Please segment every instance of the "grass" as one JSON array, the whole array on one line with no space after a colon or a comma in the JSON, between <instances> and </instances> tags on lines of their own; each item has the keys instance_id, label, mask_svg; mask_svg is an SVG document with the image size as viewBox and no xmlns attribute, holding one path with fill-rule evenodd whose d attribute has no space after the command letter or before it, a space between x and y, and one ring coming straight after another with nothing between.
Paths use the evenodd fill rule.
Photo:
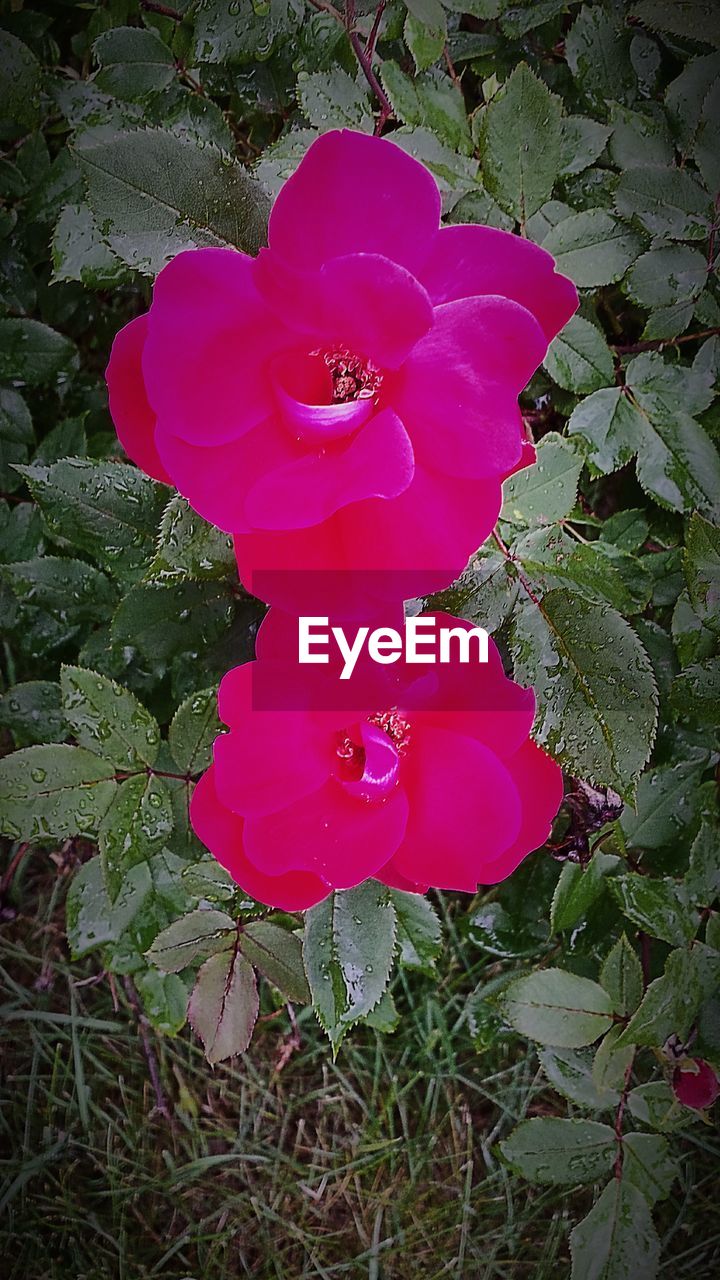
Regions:
<instances>
[{"instance_id":1,"label":"grass","mask_svg":"<svg viewBox=\"0 0 720 1280\"><path fill-rule=\"evenodd\" d=\"M69 963L61 925L65 873L39 853L0 932L0 982L4 991L1 1218L6 1280L222 1280L249 1275L261 1280L361 1277L372 1279L556 1280L569 1274L568 1231L591 1204L591 1192L535 1188L509 1173L498 1161L496 1144L524 1114L557 1109L557 1099L542 1082L533 1050L500 1041L479 1055L468 1032L465 1001L489 962L453 929L453 903L443 903L449 941L437 982L404 973L394 989L403 1019L393 1036L358 1030L343 1047L335 1064L310 1011L299 1012L296 1036L284 1010L261 1021L248 1055L213 1071L189 1031L174 1040L153 1041L172 1115L158 1114L138 1026L121 984L101 977L98 962ZM666 1245L661 1275L706 1280L718 1273L720 1239L716 1207L717 1136L697 1125L679 1183L658 1217Z\"/></svg>"}]
</instances>

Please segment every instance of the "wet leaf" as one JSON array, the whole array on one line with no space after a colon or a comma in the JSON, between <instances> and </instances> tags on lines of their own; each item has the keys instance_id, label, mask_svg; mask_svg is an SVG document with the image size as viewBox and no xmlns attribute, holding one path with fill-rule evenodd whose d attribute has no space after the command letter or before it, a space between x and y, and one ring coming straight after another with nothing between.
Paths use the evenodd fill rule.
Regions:
<instances>
[{"instance_id":1,"label":"wet leaf","mask_svg":"<svg viewBox=\"0 0 720 1280\"><path fill-rule=\"evenodd\" d=\"M210 957L199 970L188 1006L188 1020L203 1042L207 1059L212 1065L246 1051L251 1039L259 1008L257 986L253 968L236 948Z\"/></svg>"},{"instance_id":2,"label":"wet leaf","mask_svg":"<svg viewBox=\"0 0 720 1280\"><path fill-rule=\"evenodd\" d=\"M597 983L575 974L556 968L536 971L511 983L504 995L501 1011L513 1027L522 1034L544 1045L562 1048L579 1048L592 1043L612 1024L612 1006L609 996Z\"/></svg>"},{"instance_id":3,"label":"wet leaf","mask_svg":"<svg viewBox=\"0 0 720 1280\"><path fill-rule=\"evenodd\" d=\"M500 1146L504 1157L514 1170L533 1182L561 1185L596 1181L611 1169L616 1154L616 1143L614 1131L610 1126L589 1120L542 1117L523 1121Z\"/></svg>"}]
</instances>

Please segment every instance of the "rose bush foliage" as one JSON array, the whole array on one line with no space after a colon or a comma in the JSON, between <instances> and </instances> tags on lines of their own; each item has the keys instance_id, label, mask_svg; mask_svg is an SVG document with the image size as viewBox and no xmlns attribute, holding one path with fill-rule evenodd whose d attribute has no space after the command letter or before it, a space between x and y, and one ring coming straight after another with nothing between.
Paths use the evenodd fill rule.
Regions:
<instances>
[{"instance_id":1,"label":"rose bush foliage","mask_svg":"<svg viewBox=\"0 0 720 1280\"><path fill-rule=\"evenodd\" d=\"M116 0L103 7L14 8L0 18L0 243L0 603L3 619L0 791L6 899L22 925L23 867L67 890L67 939L74 958L133 984L155 1029L177 1035L190 1013L212 1059L245 1047L261 997L266 1009L309 998L336 1051L356 1021L390 1029L420 968L431 974L439 943L433 901L487 965L457 1033L478 1048L506 1044L509 1057L537 1044L540 1097L521 1126L502 1115L496 1154L527 1180L562 1185L607 1182L570 1240L574 1280L589 1272L653 1276L685 1198L720 1066L718 1023L717 579L720 560L718 435L717 14L706 3L481 4L467 13L432 5L433 19L392 2L380 16L369 84L356 59L372 38L374 15L357 6L348 24L307 4L273 5L268 15L210 0L168 13ZM452 479L453 492L486 495L475 508L459 500L437 521L437 501L417 504L408 527L453 555L458 583L427 605L487 626L515 684L536 688L535 744L566 771L566 797L547 843L503 882L474 896L421 897L374 880L333 892L301 916L269 915L225 874L190 829L189 806L219 730L215 698L223 673L251 660L263 608L240 587L231 535L242 538L270 538L203 515L192 465L183 477L153 449L162 430L156 389L134 384L146 427L121 457L106 401L104 370L116 334L135 374L164 284L177 309L152 376L200 429L212 389L196 364L206 333L199 287L188 290L192 262L233 262L277 332L309 323L300 345L307 355L326 341L310 335L328 301L321 284L359 251L356 237L326 261L320 239L299 219L265 249L271 200L343 129L370 145L377 125L387 149L431 171L442 199L441 231L399 193L385 212L395 238L362 249L388 260L400 297L428 295L434 313L467 305L452 293L458 261L471 295L497 293L541 321L560 277L535 278L540 246L580 292L580 307L544 353L530 318L539 368L519 401L539 460L506 479L494 534L478 546L510 457L478 479L478 455L458 458L454 414L439 422L392 408L412 444L413 465ZM457 246L434 276L414 256L423 217L431 243ZM249 500L225 459L211 502ZM240 1005L234 1039L211 995L226 983ZM358 499L339 508L340 522L357 506L406 503L415 479L396 497ZM271 538L303 541L338 515L305 527L296 522ZM372 307L390 348L408 332ZM236 288L224 268L211 277L224 300ZM190 459L197 445L184 429L172 449ZM360 541L336 539L331 554L359 551ZM305 298L297 245L315 286ZM359 196L342 226L363 222ZM332 299L358 302L346 279ZM428 351L431 328L406 357ZM472 367L493 368L473 345ZM326 365L332 380L359 372ZM435 186L418 178L436 213ZM260 327L244 338L267 350ZM446 367L430 383L447 391ZM475 813L471 787L460 812ZM525 264L511 282L508 261Z\"/></svg>"}]
</instances>

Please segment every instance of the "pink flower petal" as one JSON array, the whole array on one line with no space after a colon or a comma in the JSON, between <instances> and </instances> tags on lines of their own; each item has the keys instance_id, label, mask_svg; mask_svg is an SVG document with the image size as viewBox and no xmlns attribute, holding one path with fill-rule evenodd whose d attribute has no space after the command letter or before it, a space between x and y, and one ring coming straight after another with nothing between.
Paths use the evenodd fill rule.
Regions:
<instances>
[{"instance_id":1,"label":"pink flower petal","mask_svg":"<svg viewBox=\"0 0 720 1280\"><path fill-rule=\"evenodd\" d=\"M217 790L225 807L247 817L265 815L316 791L328 778L335 761L330 738L307 712L266 711L253 709L253 685L254 663L248 663L227 673L221 684L218 702L219 714L233 731L216 737L213 750Z\"/></svg>"},{"instance_id":2,"label":"pink flower petal","mask_svg":"<svg viewBox=\"0 0 720 1280\"><path fill-rule=\"evenodd\" d=\"M380 254L413 271L423 262L439 225L441 205L436 183L427 170L390 141L347 130L324 133L309 149L298 168L281 189L271 212L268 232L270 251L299 269L310 271L332 258L361 252Z\"/></svg>"},{"instance_id":3,"label":"pink flower petal","mask_svg":"<svg viewBox=\"0 0 720 1280\"><path fill-rule=\"evenodd\" d=\"M261 529L296 529L316 525L347 505L371 497L394 498L408 488L413 476L414 460L409 438L401 421L391 409L378 413L361 428L347 447L330 447L308 454L262 475L249 491L245 505L248 520L252 526Z\"/></svg>"},{"instance_id":4,"label":"pink flower petal","mask_svg":"<svg viewBox=\"0 0 720 1280\"><path fill-rule=\"evenodd\" d=\"M374 803L349 795L342 784L332 779L317 791L266 817L249 820L245 828L245 844L249 858L264 874L277 875L292 870L310 871L324 879L335 888L349 888L374 875L393 854L403 838L408 818L408 798L400 785L382 802Z\"/></svg>"},{"instance_id":5,"label":"pink flower petal","mask_svg":"<svg viewBox=\"0 0 720 1280\"><path fill-rule=\"evenodd\" d=\"M371 500L349 507L342 512L342 542L345 566L387 571L405 569L409 571L412 596L449 586L494 527L502 501L501 486L498 480L467 480L459 478L449 483L446 477L416 463L414 481L399 497L389 501ZM423 589L419 581L425 574L428 585Z\"/></svg>"},{"instance_id":6,"label":"pink flower petal","mask_svg":"<svg viewBox=\"0 0 720 1280\"><path fill-rule=\"evenodd\" d=\"M258 477L262 478L268 467L282 468L303 458L303 449L277 421L271 420L255 426L237 440L209 447L191 444L167 431L161 423L156 430L156 443L160 457L175 485L202 517L228 532L246 532L252 529L247 517L245 504L248 491Z\"/></svg>"},{"instance_id":7,"label":"pink flower petal","mask_svg":"<svg viewBox=\"0 0 720 1280\"><path fill-rule=\"evenodd\" d=\"M516 837L521 821L521 805L517 788L506 766L489 749L473 739L440 729L424 729L413 722L413 736L403 765L402 782L411 797L411 808L405 839L393 858L393 869L409 879L443 888L474 892L487 863L497 859Z\"/></svg>"},{"instance_id":8,"label":"pink flower petal","mask_svg":"<svg viewBox=\"0 0 720 1280\"><path fill-rule=\"evenodd\" d=\"M554 259L545 250L528 240L494 228L472 225L443 227L433 242L430 254L418 275L434 302L438 304L472 296L497 295L517 301L536 317L549 343L564 326L578 308L578 296L575 287L568 278L556 272Z\"/></svg>"},{"instance_id":9,"label":"pink flower petal","mask_svg":"<svg viewBox=\"0 0 720 1280\"><path fill-rule=\"evenodd\" d=\"M273 357L297 343L297 336L291 334L268 308L253 283L253 260L236 250L210 248L180 252L156 278L143 359L143 370L148 398L164 428L192 444L210 446L233 440L270 415L274 404L268 366Z\"/></svg>"},{"instance_id":10,"label":"pink flower petal","mask_svg":"<svg viewBox=\"0 0 720 1280\"><path fill-rule=\"evenodd\" d=\"M415 344L433 325L433 310L426 291L407 270L384 257L368 253L354 253L344 257L335 258L324 264L317 279L318 305L317 327L327 338L372 361L380 368L398 368Z\"/></svg>"},{"instance_id":11,"label":"pink flower petal","mask_svg":"<svg viewBox=\"0 0 720 1280\"><path fill-rule=\"evenodd\" d=\"M106 373L110 412L120 441L127 454L142 470L155 479L168 484L172 482L158 454L155 443L156 417L148 402L142 371L142 354L147 335L148 317L144 315L130 322L115 336Z\"/></svg>"},{"instance_id":12,"label":"pink flower petal","mask_svg":"<svg viewBox=\"0 0 720 1280\"><path fill-rule=\"evenodd\" d=\"M521 799L522 823L513 843L483 869L481 879L483 884L494 884L507 878L525 857L542 846L549 837L553 822L563 798L563 781L562 772L558 765L529 738L510 760L505 762L510 770Z\"/></svg>"},{"instance_id":13,"label":"pink flower petal","mask_svg":"<svg viewBox=\"0 0 720 1280\"><path fill-rule=\"evenodd\" d=\"M447 475L476 478L506 475L521 458L524 435L517 397L543 358L547 344L534 316L516 303L499 297L465 299L437 307L433 330L417 344L386 395L407 426L419 461Z\"/></svg>"},{"instance_id":14,"label":"pink flower petal","mask_svg":"<svg viewBox=\"0 0 720 1280\"><path fill-rule=\"evenodd\" d=\"M396 871L394 857L375 874L374 878L391 888L419 894L425 894L429 886L409 880Z\"/></svg>"},{"instance_id":15,"label":"pink flower petal","mask_svg":"<svg viewBox=\"0 0 720 1280\"><path fill-rule=\"evenodd\" d=\"M292 912L305 910L327 897L331 889L320 878L307 871L292 871L283 876L271 877L262 874L248 859L244 849L243 838L244 820L221 805L215 787L214 770L210 767L197 783L190 802L190 819L197 836L246 893L261 902L281 910Z\"/></svg>"}]
</instances>

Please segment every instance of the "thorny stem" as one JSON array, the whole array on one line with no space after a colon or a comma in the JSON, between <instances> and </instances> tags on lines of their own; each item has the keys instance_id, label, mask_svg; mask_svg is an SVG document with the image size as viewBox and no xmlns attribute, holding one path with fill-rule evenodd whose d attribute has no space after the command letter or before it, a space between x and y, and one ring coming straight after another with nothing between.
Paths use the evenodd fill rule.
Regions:
<instances>
[{"instance_id":1,"label":"thorny stem","mask_svg":"<svg viewBox=\"0 0 720 1280\"><path fill-rule=\"evenodd\" d=\"M619 1181L622 1175L623 1155L623 1134L622 1130L624 1115L626 1108L634 1062L634 1051L625 1072L622 1091L616 1113L614 1131L617 1144L617 1153L614 1168L614 1176Z\"/></svg>"},{"instance_id":2,"label":"thorny stem","mask_svg":"<svg viewBox=\"0 0 720 1280\"><path fill-rule=\"evenodd\" d=\"M158 1062L148 1031L147 1019L142 1011L135 987L130 976L125 976L122 981L128 1001L137 1019L140 1036L151 1082L155 1096L155 1110L169 1120L171 1113L161 1084Z\"/></svg>"},{"instance_id":3,"label":"thorny stem","mask_svg":"<svg viewBox=\"0 0 720 1280\"><path fill-rule=\"evenodd\" d=\"M0 882L0 900L10 887L12 883L15 873L29 850L30 846L30 842L25 842L19 848L12 859Z\"/></svg>"},{"instance_id":4,"label":"thorny stem","mask_svg":"<svg viewBox=\"0 0 720 1280\"><path fill-rule=\"evenodd\" d=\"M612 344L613 350L619 354L632 354L646 351L657 350L707 338L720 335L720 327L715 327L670 339L664 339L646 340L627 345L617 344Z\"/></svg>"},{"instance_id":5,"label":"thorny stem","mask_svg":"<svg viewBox=\"0 0 720 1280\"><path fill-rule=\"evenodd\" d=\"M156 3L155 0L140 0L140 7L145 10L168 18L179 23L183 21L183 14L176 10L161 3Z\"/></svg>"},{"instance_id":6,"label":"thorny stem","mask_svg":"<svg viewBox=\"0 0 720 1280\"><path fill-rule=\"evenodd\" d=\"M368 46L363 47L360 37L354 29L356 17L355 0L346 0L345 24L349 40L359 62L364 75L380 104L381 110L376 124L375 133L379 134L386 121L392 114L392 107L371 66L372 47L368 38Z\"/></svg>"},{"instance_id":7,"label":"thorny stem","mask_svg":"<svg viewBox=\"0 0 720 1280\"><path fill-rule=\"evenodd\" d=\"M380 24L386 7L387 0L380 0L376 12L372 27L367 41L365 50L366 56L370 59L374 52L378 36Z\"/></svg>"},{"instance_id":8,"label":"thorny stem","mask_svg":"<svg viewBox=\"0 0 720 1280\"><path fill-rule=\"evenodd\" d=\"M514 565L518 579L529 597L538 608L542 611L540 602L522 571L519 567L515 558L512 553L496 530L493 530L492 536L498 547L507 561Z\"/></svg>"}]
</instances>

